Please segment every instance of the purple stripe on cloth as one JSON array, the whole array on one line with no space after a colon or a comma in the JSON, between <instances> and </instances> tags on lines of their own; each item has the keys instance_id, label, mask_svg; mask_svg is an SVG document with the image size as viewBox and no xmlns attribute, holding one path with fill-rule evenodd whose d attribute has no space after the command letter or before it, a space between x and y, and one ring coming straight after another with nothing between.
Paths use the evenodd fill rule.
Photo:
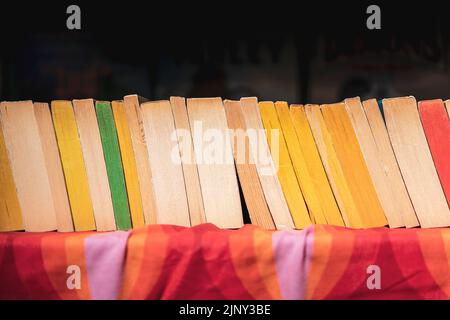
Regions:
<instances>
[{"instance_id":1,"label":"purple stripe on cloth","mask_svg":"<svg viewBox=\"0 0 450 320\"><path fill-rule=\"evenodd\" d=\"M120 293L122 278L124 262L127 246L127 241L130 233L123 231L117 231L109 233L88 237L84 242L89 287L92 299L99 300L117 299Z\"/></svg>"},{"instance_id":2,"label":"purple stripe on cloth","mask_svg":"<svg viewBox=\"0 0 450 320\"><path fill-rule=\"evenodd\" d=\"M279 281L281 294L284 299L295 300L304 299L306 294L307 284L307 277L309 270L313 239L313 228L312 226L300 231L281 231L275 232L272 239L273 245L275 264Z\"/></svg>"}]
</instances>

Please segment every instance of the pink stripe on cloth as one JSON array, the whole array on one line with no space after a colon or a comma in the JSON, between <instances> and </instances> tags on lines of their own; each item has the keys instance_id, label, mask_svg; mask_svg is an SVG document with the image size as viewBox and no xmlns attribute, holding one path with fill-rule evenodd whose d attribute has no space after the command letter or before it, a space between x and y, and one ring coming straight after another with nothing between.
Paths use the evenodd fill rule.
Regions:
<instances>
[{"instance_id":1,"label":"pink stripe on cloth","mask_svg":"<svg viewBox=\"0 0 450 320\"><path fill-rule=\"evenodd\" d=\"M117 299L120 293L124 265L127 247L127 243L130 232L120 231L116 231L110 233L88 237L85 241L85 253L89 287L92 299L101 300Z\"/></svg>"},{"instance_id":2,"label":"pink stripe on cloth","mask_svg":"<svg viewBox=\"0 0 450 320\"><path fill-rule=\"evenodd\" d=\"M275 263L281 292L283 298L289 300L294 300L305 299L307 284L307 277L309 270L313 244L313 226L300 231L278 231L273 234L272 242L273 246Z\"/></svg>"}]
</instances>

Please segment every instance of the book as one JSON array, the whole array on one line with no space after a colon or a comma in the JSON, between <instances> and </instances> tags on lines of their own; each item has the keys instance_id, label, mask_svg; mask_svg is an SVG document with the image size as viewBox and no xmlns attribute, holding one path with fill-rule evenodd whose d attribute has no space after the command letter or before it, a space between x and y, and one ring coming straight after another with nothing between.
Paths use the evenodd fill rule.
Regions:
<instances>
[{"instance_id":1,"label":"book","mask_svg":"<svg viewBox=\"0 0 450 320\"><path fill-rule=\"evenodd\" d=\"M92 201L89 191L88 180L80 142L74 113L71 101L51 101L51 112L63 170L70 204L75 231L87 231L96 229Z\"/></svg>"},{"instance_id":2,"label":"book","mask_svg":"<svg viewBox=\"0 0 450 320\"><path fill-rule=\"evenodd\" d=\"M106 168L111 194L116 226L118 230L127 230L131 228L131 221L130 212L121 157L118 140L117 133L110 102L102 101L96 101L95 107L100 135L103 148L103 152L105 160Z\"/></svg>"},{"instance_id":3,"label":"book","mask_svg":"<svg viewBox=\"0 0 450 320\"><path fill-rule=\"evenodd\" d=\"M346 226L356 228L363 228L364 224L361 217L358 213L357 207L350 190L349 183L346 178L341 164L338 159L331 136L326 125L319 105L305 105L305 111L317 147L332 190Z\"/></svg>"},{"instance_id":4,"label":"book","mask_svg":"<svg viewBox=\"0 0 450 320\"><path fill-rule=\"evenodd\" d=\"M77 126L80 143L86 171L89 190L93 208L97 231L105 231L116 230L116 226L110 188L106 168L105 160L93 99L84 99L80 100L73 100L73 108Z\"/></svg>"},{"instance_id":5,"label":"book","mask_svg":"<svg viewBox=\"0 0 450 320\"><path fill-rule=\"evenodd\" d=\"M388 181L383 169L383 163L379 152L377 148L375 140L373 136L359 97L354 98L344 99L345 107L355 133L364 159L381 205L388 221L389 227L393 228L404 227L405 225L403 221L401 212L398 209L395 204L395 198Z\"/></svg>"},{"instance_id":6,"label":"book","mask_svg":"<svg viewBox=\"0 0 450 320\"><path fill-rule=\"evenodd\" d=\"M296 229L302 229L309 225L313 222L310 217L308 210L305 203L303 195L297 181L294 169L291 161L282 129L273 102L259 102L259 107L263 124L265 128L269 146L276 167L279 180L293 219Z\"/></svg>"},{"instance_id":7,"label":"book","mask_svg":"<svg viewBox=\"0 0 450 320\"><path fill-rule=\"evenodd\" d=\"M203 202L198 171L196 163L190 126L187 111L185 98L179 97L171 97L170 102L175 124L180 152L187 197L191 224L193 226L200 224L205 223L206 219Z\"/></svg>"},{"instance_id":8,"label":"book","mask_svg":"<svg viewBox=\"0 0 450 320\"><path fill-rule=\"evenodd\" d=\"M56 230L57 226L56 213L43 150L38 126L34 112L33 102L29 101L23 101L19 102L2 102L0 105L0 117L4 140L11 167L21 211L23 224L26 231L39 232ZM10 191L5 190L8 195Z\"/></svg>"},{"instance_id":9,"label":"book","mask_svg":"<svg viewBox=\"0 0 450 320\"><path fill-rule=\"evenodd\" d=\"M282 128L288 150L296 176L307 206L310 215L316 224L327 224L327 220L325 215L325 211L322 206L323 200L320 198L317 186L313 180L312 174L306 164L306 160L302 150L301 149L293 123L291 119L287 102L279 101L275 103L275 107L281 127Z\"/></svg>"},{"instance_id":10,"label":"book","mask_svg":"<svg viewBox=\"0 0 450 320\"><path fill-rule=\"evenodd\" d=\"M358 214L362 217L363 227L367 228L384 226L388 224L382 207L377 195L363 156L355 133L350 120L346 111L344 103L336 103L338 104L322 105L321 108L325 123L329 131L337 157L341 165L353 198L358 210Z\"/></svg>"},{"instance_id":11,"label":"book","mask_svg":"<svg viewBox=\"0 0 450 320\"><path fill-rule=\"evenodd\" d=\"M396 158L421 227L425 228L450 226L450 211L440 184L439 180L426 139L422 126L417 108L417 104L414 97L400 97L402 98L383 99L383 108L388 132Z\"/></svg>"},{"instance_id":12,"label":"book","mask_svg":"<svg viewBox=\"0 0 450 320\"><path fill-rule=\"evenodd\" d=\"M293 229L295 226L280 183L277 175L277 171L271 155L267 140L266 133L264 128L259 110L257 98L254 97L240 98L241 106L241 110L244 117L247 132L253 131L254 137L249 139L250 151L252 158L255 163L257 171L264 194L265 198L277 230Z\"/></svg>"},{"instance_id":13,"label":"book","mask_svg":"<svg viewBox=\"0 0 450 320\"><path fill-rule=\"evenodd\" d=\"M134 152L142 202L145 224L155 224L157 217L155 198L153 187L148 155L147 145L145 139L145 135L140 107L140 103L146 100L136 95L128 95L124 97L124 106L130 131L131 140Z\"/></svg>"},{"instance_id":14,"label":"book","mask_svg":"<svg viewBox=\"0 0 450 320\"><path fill-rule=\"evenodd\" d=\"M300 105L291 105L289 112L296 134L298 145L304 157L304 163L311 177L311 182L315 189L324 216L327 224L338 226L344 226L344 222L334 196L318 151L314 139L311 129L309 125L304 107Z\"/></svg>"},{"instance_id":15,"label":"book","mask_svg":"<svg viewBox=\"0 0 450 320\"><path fill-rule=\"evenodd\" d=\"M445 107L446 105L447 112L450 118L450 100L446 100L445 103Z\"/></svg>"},{"instance_id":16,"label":"book","mask_svg":"<svg viewBox=\"0 0 450 320\"><path fill-rule=\"evenodd\" d=\"M182 226L191 226L182 166L180 157L177 137L170 102L168 101L154 101L141 104L142 117L146 140L154 193L156 201L157 224L172 224Z\"/></svg>"},{"instance_id":17,"label":"book","mask_svg":"<svg viewBox=\"0 0 450 320\"><path fill-rule=\"evenodd\" d=\"M16 188L6 146L1 123L1 112L0 115L0 187L0 232L24 230L24 226L19 201L17 195Z\"/></svg>"},{"instance_id":18,"label":"book","mask_svg":"<svg viewBox=\"0 0 450 320\"><path fill-rule=\"evenodd\" d=\"M134 228L145 226L142 201L140 189L134 152L132 145L130 131L127 120L123 101L113 101L111 104L116 127L120 150L128 198L132 224Z\"/></svg>"},{"instance_id":19,"label":"book","mask_svg":"<svg viewBox=\"0 0 450 320\"><path fill-rule=\"evenodd\" d=\"M370 131L375 142L377 156L384 175L385 184L389 189L391 200L396 212L401 214L403 224L408 228L420 226L404 182L396 159L394 153L378 103L374 98L363 102L363 108L370 127Z\"/></svg>"},{"instance_id":20,"label":"book","mask_svg":"<svg viewBox=\"0 0 450 320\"><path fill-rule=\"evenodd\" d=\"M48 103L34 103L34 110L42 145L49 181L55 209L57 224L57 230L61 232L69 232L74 231L72 216L66 185L57 143L51 115Z\"/></svg>"},{"instance_id":21,"label":"book","mask_svg":"<svg viewBox=\"0 0 450 320\"><path fill-rule=\"evenodd\" d=\"M419 111L421 120L428 144L441 185L447 200L447 204L450 205L450 123L449 116L442 100L436 99L437 100L419 101Z\"/></svg>"},{"instance_id":22,"label":"book","mask_svg":"<svg viewBox=\"0 0 450 320\"><path fill-rule=\"evenodd\" d=\"M207 222L212 223L221 228L240 228L243 224L243 218L238 185L232 151L231 142L228 135L227 128L227 122L225 113L221 98L206 98L198 99L187 99L187 107L194 145L195 158L197 163L206 218Z\"/></svg>"},{"instance_id":23,"label":"book","mask_svg":"<svg viewBox=\"0 0 450 320\"><path fill-rule=\"evenodd\" d=\"M266 202L262 188L259 179L256 166L249 151L249 141L240 102L236 101L225 100L224 105L228 126L232 130L231 134L233 154L234 159L239 181L252 224L259 226L265 229L271 230L275 229L274 222Z\"/></svg>"}]
</instances>

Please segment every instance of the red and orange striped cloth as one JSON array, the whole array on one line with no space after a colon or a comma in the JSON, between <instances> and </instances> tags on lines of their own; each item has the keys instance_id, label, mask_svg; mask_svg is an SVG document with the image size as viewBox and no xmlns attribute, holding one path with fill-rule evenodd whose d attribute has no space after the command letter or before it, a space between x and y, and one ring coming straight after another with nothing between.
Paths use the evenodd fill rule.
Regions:
<instances>
[{"instance_id":1,"label":"red and orange striped cloth","mask_svg":"<svg viewBox=\"0 0 450 320\"><path fill-rule=\"evenodd\" d=\"M127 232L119 231L107 233L90 232L84 233L0 233L0 299L391 299L448 299L450 295L450 229L386 229L356 230L327 226L313 226L301 231L266 231L253 226L246 226L239 230L221 230L209 224L188 228L161 225L149 226ZM67 289L68 266L79 266L80 289ZM379 267L380 289L370 289L367 283L371 274L367 269L374 265Z\"/></svg>"}]
</instances>

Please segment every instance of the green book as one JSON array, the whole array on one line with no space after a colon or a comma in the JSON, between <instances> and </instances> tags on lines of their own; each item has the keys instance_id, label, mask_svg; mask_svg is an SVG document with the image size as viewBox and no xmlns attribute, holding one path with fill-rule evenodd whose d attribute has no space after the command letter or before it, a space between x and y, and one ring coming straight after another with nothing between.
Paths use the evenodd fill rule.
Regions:
<instances>
[{"instance_id":1,"label":"green book","mask_svg":"<svg viewBox=\"0 0 450 320\"><path fill-rule=\"evenodd\" d=\"M127 230L131 228L131 220L129 208L122 163L115 124L110 102L105 102L97 101L95 106L103 150L111 193L116 225L119 230Z\"/></svg>"}]
</instances>

